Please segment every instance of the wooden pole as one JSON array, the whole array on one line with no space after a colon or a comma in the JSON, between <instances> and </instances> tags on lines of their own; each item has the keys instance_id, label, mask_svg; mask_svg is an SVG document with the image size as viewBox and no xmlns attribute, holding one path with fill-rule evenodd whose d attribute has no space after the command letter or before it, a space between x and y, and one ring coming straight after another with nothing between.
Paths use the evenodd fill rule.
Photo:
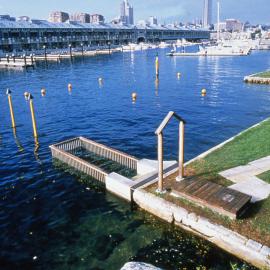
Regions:
<instances>
[{"instance_id":1,"label":"wooden pole","mask_svg":"<svg viewBox=\"0 0 270 270\"><path fill-rule=\"evenodd\" d=\"M34 110L33 101L33 97L30 97L30 107L32 120L33 128L33 133L35 138L37 138L38 137L37 130L35 115Z\"/></svg>"},{"instance_id":2,"label":"wooden pole","mask_svg":"<svg viewBox=\"0 0 270 270\"><path fill-rule=\"evenodd\" d=\"M156 78L159 78L159 59L157 55L156 58Z\"/></svg>"},{"instance_id":3,"label":"wooden pole","mask_svg":"<svg viewBox=\"0 0 270 270\"><path fill-rule=\"evenodd\" d=\"M16 127L14 114L12 100L11 94L10 90L7 90L8 98L9 105L11 118L12 126L12 128L15 128Z\"/></svg>"},{"instance_id":4,"label":"wooden pole","mask_svg":"<svg viewBox=\"0 0 270 270\"><path fill-rule=\"evenodd\" d=\"M158 190L159 192L163 192L163 133L159 133L161 134L158 134Z\"/></svg>"},{"instance_id":5,"label":"wooden pole","mask_svg":"<svg viewBox=\"0 0 270 270\"><path fill-rule=\"evenodd\" d=\"M179 180L183 179L184 175L184 127L185 129L183 121L180 121L179 126L179 176L178 180Z\"/></svg>"}]
</instances>

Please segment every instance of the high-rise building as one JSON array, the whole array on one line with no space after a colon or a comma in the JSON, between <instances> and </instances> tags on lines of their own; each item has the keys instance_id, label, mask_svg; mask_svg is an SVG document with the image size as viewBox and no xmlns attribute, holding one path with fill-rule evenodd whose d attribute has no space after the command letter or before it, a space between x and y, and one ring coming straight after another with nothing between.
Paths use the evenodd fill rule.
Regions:
<instances>
[{"instance_id":1,"label":"high-rise building","mask_svg":"<svg viewBox=\"0 0 270 270\"><path fill-rule=\"evenodd\" d=\"M129 4L128 0L124 0L120 5L120 21L123 23L133 25L134 23L134 14L133 7Z\"/></svg>"},{"instance_id":2,"label":"high-rise building","mask_svg":"<svg viewBox=\"0 0 270 270\"><path fill-rule=\"evenodd\" d=\"M70 15L70 20L73 21L84 23L90 23L90 14L84 13L75 13Z\"/></svg>"},{"instance_id":3,"label":"high-rise building","mask_svg":"<svg viewBox=\"0 0 270 270\"><path fill-rule=\"evenodd\" d=\"M105 20L104 16L103 16L99 14L92 14L94 15L90 15L90 22L94 24L98 24L106 22L105 21Z\"/></svg>"},{"instance_id":4,"label":"high-rise building","mask_svg":"<svg viewBox=\"0 0 270 270\"><path fill-rule=\"evenodd\" d=\"M212 0L204 0L203 18L203 27L207 28L208 27L212 24Z\"/></svg>"},{"instance_id":5,"label":"high-rise building","mask_svg":"<svg viewBox=\"0 0 270 270\"><path fill-rule=\"evenodd\" d=\"M157 25L158 23L158 21L156 17L152 16L150 16L149 19L149 24L152 25Z\"/></svg>"},{"instance_id":6,"label":"high-rise building","mask_svg":"<svg viewBox=\"0 0 270 270\"><path fill-rule=\"evenodd\" d=\"M61 23L65 22L69 20L69 14L65 12L59 11L55 11L51 13L50 12L49 21L52 22L57 23Z\"/></svg>"}]
</instances>

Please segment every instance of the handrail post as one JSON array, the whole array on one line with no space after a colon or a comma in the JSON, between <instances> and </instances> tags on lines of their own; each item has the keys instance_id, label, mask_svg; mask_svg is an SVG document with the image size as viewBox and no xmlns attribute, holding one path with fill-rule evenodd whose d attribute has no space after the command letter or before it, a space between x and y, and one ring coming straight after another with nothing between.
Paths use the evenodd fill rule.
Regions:
<instances>
[{"instance_id":1,"label":"handrail post","mask_svg":"<svg viewBox=\"0 0 270 270\"><path fill-rule=\"evenodd\" d=\"M179 176L177 177L177 181L181 181L183 179L184 175L184 136L185 126L183 121L180 121L179 126Z\"/></svg>"},{"instance_id":2,"label":"handrail post","mask_svg":"<svg viewBox=\"0 0 270 270\"><path fill-rule=\"evenodd\" d=\"M162 193L163 191L163 134L162 132L158 134L158 192Z\"/></svg>"}]
</instances>

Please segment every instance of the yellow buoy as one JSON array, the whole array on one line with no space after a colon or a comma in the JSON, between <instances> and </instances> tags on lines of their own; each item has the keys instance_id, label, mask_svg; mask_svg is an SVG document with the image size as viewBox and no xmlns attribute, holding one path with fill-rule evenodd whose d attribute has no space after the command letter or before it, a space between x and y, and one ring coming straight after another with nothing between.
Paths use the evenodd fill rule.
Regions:
<instances>
[{"instance_id":1,"label":"yellow buoy","mask_svg":"<svg viewBox=\"0 0 270 270\"><path fill-rule=\"evenodd\" d=\"M41 95L43 98L46 94L46 90L47 89L43 88L41 90Z\"/></svg>"},{"instance_id":2,"label":"yellow buoy","mask_svg":"<svg viewBox=\"0 0 270 270\"><path fill-rule=\"evenodd\" d=\"M201 94L202 96L206 96L207 92L206 89L202 89Z\"/></svg>"},{"instance_id":3,"label":"yellow buoy","mask_svg":"<svg viewBox=\"0 0 270 270\"><path fill-rule=\"evenodd\" d=\"M29 99L28 98L30 94L30 93L26 91L25 93L24 91L24 95L25 99Z\"/></svg>"},{"instance_id":4,"label":"yellow buoy","mask_svg":"<svg viewBox=\"0 0 270 270\"><path fill-rule=\"evenodd\" d=\"M72 84L70 82L68 85L68 90L71 91L72 89Z\"/></svg>"},{"instance_id":5,"label":"yellow buoy","mask_svg":"<svg viewBox=\"0 0 270 270\"><path fill-rule=\"evenodd\" d=\"M132 100L135 101L136 101L137 97L137 93L133 92L132 95Z\"/></svg>"}]
</instances>

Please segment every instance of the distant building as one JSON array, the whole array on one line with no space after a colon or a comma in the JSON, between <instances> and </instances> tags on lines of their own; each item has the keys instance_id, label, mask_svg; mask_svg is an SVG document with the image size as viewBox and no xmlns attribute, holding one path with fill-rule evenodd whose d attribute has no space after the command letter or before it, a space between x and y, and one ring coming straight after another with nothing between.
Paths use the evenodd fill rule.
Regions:
<instances>
[{"instance_id":1,"label":"distant building","mask_svg":"<svg viewBox=\"0 0 270 270\"><path fill-rule=\"evenodd\" d=\"M84 13L73 13L75 14L71 14L70 17L70 21L74 21L84 23L90 23L90 14Z\"/></svg>"},{"instance_id":2,"label":"distant building","mask_svg":"<svg viewBox=\"0 0 270 270\"><path fill-rule=\"evenodd\" d=\"M226 31L233 32L241 32L243 28L243 22L242 24L239 20L233 19L227 19L226 22Z\"/></svg>"},{"instance_id":3,"label":"distant building","mask_svg":"<svg viewBox=\"0 0 270 270\"><path fill-rule=\"evenodd\" d=\"M128 0L124 0L120 5L120 21L125 24L128 24L133 25L134 23L134 14L133 7L129 4Z\"/></svg>"},{"instance_id":4,"label":"distant building","mask_svg":"<svg viewBox=\"0 0 270 270\"><path fill-rule=\"evenodd\" d=\"M94 15L90 15L90 22L94 24L100 24L105 22L105 20L104 16L103 16L99 14L92 14Z\"/></svg>"},{"instance_id":5,"label":"distant building","mask_svg":"<svg viewBox=\"0 0 270 270\"><path fill-rule=\"evenodd\" d=\"M212 0L204 0L203 18L203 26L204 28L208 28L212 23Z\"/></svg>"},{"instance_id":6,"label":"distant building","mask_svg":"<svg viewBox=\"0 0 270 270\"><path fill-rule=\"evenodd\" d=\"M0 20L16 21L16 18L12 17L9 15L0 15Z\"/></svg>"},{"instance_id":7,"label":"distant building","mask_svg":"<svg viewBox=\"0 0 270 270\"><path fill-rule=\"evenodd\" d=\"M149 26L149 22L145 20L139 20L137 23L137 25L142 26L144 27Z\"/></svg>"},{"instance_id":8,"label":"distant building","mask_svg":"<svg viewBox=\"0 0 270 270\"><path fill-rule=\"evenodd\" d=\"M158 25L158 21L156 17L151 16L150 18L149 16L149 24L152 25Z\"/></svg>"},{"instance_id":9,"label":"distant building","mask_svg":"<svg viewBox=\"0 0 270 270\"><path fill-rule=\"evenodd\" d=\"M30 17L26 16L21 16L16 19L19 21L25 21L29 22L30 21Z\"/></svg>"},{"instance_id":10,"label":"distant building","mask_svg":"<svg viewBox=\"0 0 270 270\"><path fill-rule=\"evenodd\" d=\"M226 22L220 22L219 25L219 30L222 31L226 31ZM218 24L215 24L214 27L214 28L217 32L218 28Z\"/></svg>"},{"instance_id":11,"label":"distant building","mask_svg":"<svg viewBox=\"0 0 270 270\"><path fill-rule=\"evenodd\" d=\"M51 13L49 17L49 22L60 23L61 23L65 22L69 20L69 14L65 12L59 11L55 11Z\"/></svg>"}]
</instances>

